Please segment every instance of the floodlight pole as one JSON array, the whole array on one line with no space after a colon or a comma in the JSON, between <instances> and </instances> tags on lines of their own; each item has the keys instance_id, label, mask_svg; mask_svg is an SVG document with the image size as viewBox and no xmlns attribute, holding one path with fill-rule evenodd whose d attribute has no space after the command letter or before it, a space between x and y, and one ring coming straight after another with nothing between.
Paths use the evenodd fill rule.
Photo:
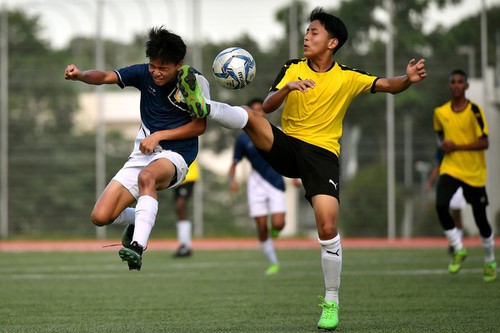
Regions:
<instances>
[{"instance_id":1,"label":"floodlight pole","mask_svg":"<svg viewBox=\"0 0 500 333\"><path fill-rule=\"evenodd\" d=\"M388 225L387 227L389 239L395 239L395 217L396 219L395 208L395 131L394 108L394 95L387 93L386 98L387 103L386 110L387 138L387 199L388 221ZM393 14L394 9L392 0L386 0L386 8L389 16L387 26L388 40L386 46L386 77L390 78L394 76L394 39Z\"/></svg>"},{"instance_id":2,"label":"floodlight pole","mask_svg":"<svg viewBox=\"0 0 500 333\"><path fill-rule=\"evenodd\" d=\"M96 140L96 188L96 198L99 198L105 187L106 160L105 155L105 134L104 111L104 85L96 85L97 111ZM103 8L104 0L97 0L96 11L96 30L95 57L96 69L100 70L104 70L104 44L102 38ZM96 234L97 238L102 239L106 237L106 229L102 227L96 227Z\"/></svg>"},{"instance_id":3,"label":"floodlight pole","mask_svg":"<svg viewBox=\"0 0 500 333\"><path fill-rule=\"evenodd\" d=\"M8 13L7 6L3 5L0 11L0 188L0 238L5 239L8 237L9 225L9 215L8 204L9 200L8 179L8 127L9 123L8 110Z\"/></svg>"},{"instance_id":4,"label":"floodlight pole","mask_svg":"<svg viewBox=\"0 0 500 333\"><path fill-rule=\"evenodd\" d=\"M203 198L203 187L204 183L203 178L203 169L202 164L198 162L199 166L199 177L194 188L193 194L194 198L193 213L193 227L194 225L193 235L198 238L203 237L204 231L204 221L203 217L204 213ZM203 65L202 51L201 46L201 26L200 22L201 18L201 5L199 0L193 0L193 23L193 34L192 43L198 47L192 48L193 52L193 66L201 70ZM203 143L201 135L199 138L199 150L201 151Z\"/></svg>"}]
</instances>

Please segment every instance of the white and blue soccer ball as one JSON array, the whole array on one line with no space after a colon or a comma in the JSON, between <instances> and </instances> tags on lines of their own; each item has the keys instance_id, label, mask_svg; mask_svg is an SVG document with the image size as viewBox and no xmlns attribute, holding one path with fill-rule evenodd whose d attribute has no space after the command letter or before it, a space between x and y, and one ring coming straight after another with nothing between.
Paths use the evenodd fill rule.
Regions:
<instances>
[{"instance_id":1,"label":"white and blue soccer ball","mask_svg":"<svg viewBox=\"0 0 500 333\"><path fill-rule=\"evenodd\" d=\"M256 73L256 65L253 56L247 51L238 47L231 47L222 51L215 57L212 68L215 79L217 83L226 88L233 90L239 90L250 84L254 78Z\"/></svg>"}]
</instances>

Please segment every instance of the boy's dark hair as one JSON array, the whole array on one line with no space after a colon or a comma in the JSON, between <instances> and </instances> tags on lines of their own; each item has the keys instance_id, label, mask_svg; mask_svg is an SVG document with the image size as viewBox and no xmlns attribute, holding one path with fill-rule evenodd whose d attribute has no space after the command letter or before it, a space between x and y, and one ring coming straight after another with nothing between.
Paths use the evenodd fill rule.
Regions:
<instances>
[{"instance_id":1,"label":"boy's dark hair","mask_svg":"<svg viewBox=\"0 0 500 333\"><path fill-rule=\"evenodd\" d=\"M345 25L341 19L335 16L324 11L322 7L316 7L311 13L309 19L310 23L317 19L325 29L329 33L330 37L338 39L338 44L334 51L335 54L344 44L348 38L348 34L347 29Z\"/></svg>"},{"instance_id":2,"label":"boy's dark hair","mask_svg":"<svg viewBox=\"0 0 500 333\"><path fill-rule=\"evenodd\" d=\"M164 63L172 63L177 64L184 60L186 53L186 46L181 37L173 33L161 26L162 27L154 27L149 30L148 35L148 40L146 43L146 55L149 59L158 60Z\"/></svg>"},{"instance_id":3,"label":"boy's dark hair","mask_svg":"<svg viewBox=\"0 0 500 333\"><path fill-rule=\"evenodd\" d=\"M465 71L461 69L456 69L452 71L449 76L449 80L451 81L451 78L455 75L461 75L464 79L465 83L469 82L468 81L468 77Z\"/></svg>"},{"instance_id":4,"label":"boy's dark hair","mask_svg":"<svg viewBox=\"0 0 500 333\"><path fill-rule=\"evenodd\" d=\"M247 106L252 107L250 106L256 103L258 103L263 104L263 100L261 98L255 97L257 98L253 98L249 100L246 104Z\"/></svg>"}]
</instances>

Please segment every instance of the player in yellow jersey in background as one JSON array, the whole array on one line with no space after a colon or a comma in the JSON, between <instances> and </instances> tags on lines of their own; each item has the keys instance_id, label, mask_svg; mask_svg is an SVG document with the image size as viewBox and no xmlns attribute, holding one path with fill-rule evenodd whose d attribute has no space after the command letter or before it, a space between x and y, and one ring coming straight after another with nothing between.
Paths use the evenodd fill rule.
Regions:
<instances>
[{"instance_id":1,"label":"player in yellow jersey in background","mask_svg":"<svg viewBox=\"0 0 500 333\"><path fill-rule=\"evenodd\" d=\"M198 160L196 159L190 166L185 179L179 186L175 188L175 192L174 196L176 213L178 219L176 224L177 230L177 237L179 245L178 249L173 255L173 257L178 258L188 257L192 255L192 223L189 218L187 210L188 202L192 195L195 184L199 177L199 171Z\"/></svg>"},{"instance_id":2,"label":"player in yellow jersey in background","mask_svg":"<svg viewBox=\"0 0 500 333\"><path fill-rule=\"evenodd\" d=\"M485 152L489 145L487 122L483 111L479 105L467 99L465 93L469 86L466 73L461 70L455 70L450 74L448 87L451 94L451 100L440 106L435 108L433 121L439 145L445 154L440 166L440 175L436 190L436 207L438 215L446 236L454 249L453 257L448 267L450 273L458 273L467 254L460 235L449 212L449 203L457 188L462 187L465 199L472 207L474 218L482 239L482 243L484 251L484 267L483 280L488 281L496 280L496 264L494 250L494 235L486 214L488 199L485 186L487 174Z\"/></svg>"},{"instance_id":3,"label":"player in yellow jersey in background","mask_svg":"<svg viewBox=\"0 0 500 333\"><path fill-rule=\"evenodd\" d=\"M321 258L325 287L324 297L320 296L322 313L316 327L333 331L338 324L340 278L342 265L342 250L337 226L338 220L340 181L339 174L340 138L342 134L342 123L348 107L354 98L361 93L387 92L395 94L405 90L413 84L426 78L425 61L412 59L408 63L405 75L391 78L380 78L338 63L334 59L334 55L347 40L347 29L341 19L326 12L319 8L315 8L310 15L309 22L303 41L304 58L287 60L276 78L263 104L263 108L266 113L275 112L284 103L282 115L282 131L274 126L265 118L246 107L233 107L226 104L202 98L194 88L188 97L197 100L198 105L209 105L207 119L229 128L243 128L262 155L276 171L288 178L300 178L306 192L305 196L312 206L316 218L318 241L322 248Z\"/></svg>"}]
</instances>

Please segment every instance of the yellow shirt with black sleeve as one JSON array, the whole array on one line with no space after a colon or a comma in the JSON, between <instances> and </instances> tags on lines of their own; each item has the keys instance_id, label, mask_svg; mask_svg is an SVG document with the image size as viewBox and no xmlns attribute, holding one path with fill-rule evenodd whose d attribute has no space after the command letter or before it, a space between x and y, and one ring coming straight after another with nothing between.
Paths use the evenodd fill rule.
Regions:
<instances>
[{"instance_id":1,"label":"yellow shirt with black sleeve","mask_svg":"<svg viewBox=\"0 0 500 333\"><path fill-rule=\"evenodd\" d=\"M488 137L488 127L484 113L480 106L470 101L464 110L457 112L453 111L451 101L448 102L434 109L433 123L435 132L443 134L443 139L452 141L457 145L463 145L472 143L483 137ZM471 186L478 187L484 187L486 183L487 170L486 165L485 150L460 150L450 153L446 153L440 166L440 175L446 174L455 178Z\"/></svg>"},{"instance_id":2,"label":"yellow shirt with black sleeve","mask_svg":"<svg viewBox=\"0 0 500 333\"><path fill-rule=\"evenodd\" d=\"M340 147L339 140L342 135L342 123L348 107L354 98L361 93L374 92L376 77L365 72L336 63L326 72L315 72L308 64L307 58L289 60L283 67L270 90L277 91L289 82L309 79L315 82L316 86L303 93L299 91L291 91L287 97L282 114L282 130L288 135L332 152L340 157Z\"/></svg>"},{"instance_id":3,"label":"yellow shirt with black sleeve","mask_svg":"<svg viewBox=\"0 0 500 333\"><path fill-rule=\"evenodd\" d=\"M181 184L181 185L189 182L195 182L198 180L199 176L199 166L196 158L191 165L189 167L188 172L185 179Z\"/></svg>"}]
</instances>

